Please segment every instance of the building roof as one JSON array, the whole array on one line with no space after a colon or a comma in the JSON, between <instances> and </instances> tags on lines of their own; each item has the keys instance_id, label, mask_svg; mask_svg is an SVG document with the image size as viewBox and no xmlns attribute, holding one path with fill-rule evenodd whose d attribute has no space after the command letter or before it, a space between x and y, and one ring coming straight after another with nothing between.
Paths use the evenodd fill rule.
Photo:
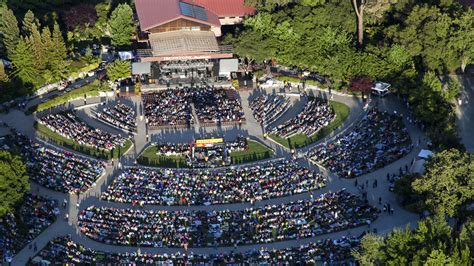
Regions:
<instances>
[{"instance_id":1,"label":"building roof","mask_svg":"<svg viewBox=\"0 0 474 266\"><path fill-rule=\"evenodd\" d=\"M256 11L255 7L245 4L245 0L183 0L183 1L197 5L201 6L217 15L219 17L241 17L255 14Z\"/></svg>"},{"instance_id":2,"label":"building roof","mask_svg":"<svg viewBox=\"0 0 474 266\"><path fill-rule=\"evenodd\" d=\"M149 37L149 41L153 51L153 56L187 55L208 52L219 52L219 47L213 32L207 31L170 31L172 32L167 32L152 34Z\"/></svg>"},{"instance_id":3,"label":"building roof","mask_svg":"<svg viewBox=\"0 0 474 266\"><path fill-rule=\"evenodd\" d=\"M181 18L212 26L220 27L221 26L217 15L206 9L195 4L185 3L179 0L135 0L135 5L140 23L141 30L145 31L150 29Z\"/></svg>"}]
</instances>

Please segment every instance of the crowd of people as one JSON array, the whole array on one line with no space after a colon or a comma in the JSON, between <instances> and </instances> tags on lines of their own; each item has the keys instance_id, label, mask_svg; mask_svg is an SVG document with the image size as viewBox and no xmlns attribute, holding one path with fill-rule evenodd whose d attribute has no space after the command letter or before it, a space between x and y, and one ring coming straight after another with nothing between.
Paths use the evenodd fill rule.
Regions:
<instances>
[{"instance_id":1,"label":"crowd of people","mask_svg":"<svg viewBox=\"0 0 474 266\"><path fill-rule=\"evenodd\" d=\"M172 89L162 90L157 92L144 94L142 96L145 116L147 120L147 124L151 127L185 127L190 125L193 123L190 92L189 89L181 88Z\"/></svg>"},{"instance_id":2,"label":"crowd of people","mask_svg":"<svg viewBox=\"0 0 474 266\"><path fill-rule=\"evenodd\" d=\"M9 136L12 142L19 150L25 162L30 179L31 180L47 188L66 193L71 192L81 192L85 191L94 184L95 180L105 171L105 163L100 161L79 156L67 151L61 151L49 148L33 142L28 137L16 132Z\"/></svg>"},{"instance_id":3,"label":"crowd of people","mask_svg":"<svg viewBox=\"0 0 474 266\"><path fill-rule=\"evenodd\" d=\"M157 154L165 156L182 156L186 158L187 165L191 168L204 168L225 166L231 164L231 159L230 154L235 151L240 151L248 149L248 142L246 138L240 136L231 141L226 141L218 142L207 145L199 145L195 142L189 143L158 143L154 144L157 148Z\"/></svg>"},{"instance_id":4,"label":"crowd of people","mask_svg":"<svg viewBox=\"0 0 474 266\"><path fill-rule=\"evenodd\" d=\"M263 95L256 98L250 103L250 107L256 120L264 127L266 127L274 122L289 109L289 100L282 96L278 95Z\"/></svg>"},{"instance_id":5,"label":"crowd of people","mask_svg":"<svg viewBox=\"0 0 474 266\"><path fill-rule=\"evenodd\" d=\"M101 196L103 200L132 203L168 205L204 205L259 201L266 199L291 195L319 189L325 186L327 179L321 175L301 166L295 161L277 160L247 167L233 168L228 168L216 171L202 170L190 170L184 171L168 169L155 170L139 168L130 168L121 173Z\"/></svg>"},{"instance_id":6,"label":"crowd of people","mask_svg":"<svg viewBox=\"0 0 474 266\"><path fill-rule=\"evenodd\" d=\"M64 137L72 140L81 145L84 145L99 149L110 150L125 145L126 139L118 135L114 135L99 129L91 127L82 121L72 112L60 112L62 113L50 114L39 119L40 123L44 125L53 131Z\"/></svg>"},{"instance_id":7,"label":"crowd of people","mask_svg":"<svg viewBox=\"0 0 474 266\"><path fill-rule=\"evenodd\" d=\"M104 121L109 124L118 128L123 129L130 132L136 132L136 115L134 109L122 103L119 103L111 107L104 107L101 111L96 113L97 119Z\"/></svg>"},{"instance_id":8,"label":"crowd of people","mask_svg":"<svg viewBox=\"0 0 474 266\"><path fill-rule=\"evenodd\" d=\"M252 250L245 252L236 252L213 254L195 254L191 252L155 254L134 252L132 253L112 253L99 251L88 248L73 241L70 236L65 236L53 239L38 254L30 263L30 265L58 264L79 265L92 265L96 264L105 265L216 265L228 265L263 264L274 265L282 263L296 265L312 265L316 264L341 265L348 265L353 260L351 253L353 249L358 249L361 237L343 237L339 239L325 239L296 247L288 247L284 249L270 249L264 248Z\"/></svg>"},{"instance_id":9,"label":"crowd of people","mask_svg":"<svg viewBox=\"0 0 474 266\"><path fill-rule=\"evenodd\" d=\"M312 160L321 164L327 168L332 172L346 178L355 177L368 173L385 166L409 153L413 147L408 131L405 127L401 116L378 110L377 108L373 108L368 113L364 119L360 122L348 133L327 144L320 144L309 152L309 156Z\"/></svg>"},{"instance_id":10,"label":"crowd of people","mask_svg":"<svg viewBox=\"0 0 474 266\"><path fill-rule=\"evenodd\" d=\"M240 123L245 121L244 113L238 95L235 90L213 87L203 87L193 90L193 100L196 110L197 117L202 124L213 124Z\"/></svg>"},{"instance_id":11,"label":"crowd of people","mask_svg":"<svg viewBox=\"0 0 474 266\"><path fill-rule=\"evenodd\" d=\"M190 247L233 246L306 238L369 224L378 217L378 209L371 206L358 197L342 190L334 193L325 193L316 199L296 201L284 204L272 205L235 211L228 210L192 211L187 210L173 211L160 210L156 211L130 208L124 209L91 206L79 213L78 224L81 232L91 239L108 244L119 245L163 247Z\"/></svg>"},{"instance_id":12,"label":"crowd of people","mask_svg":"<svg viewBox=\"0 0 474 266\"><path fill-rule=\"evenodd\" d=\"M150 127L162 128L169 127L184 127L193 125L192 104L194 104L198 121L205 125L210 124L219 124L243 122L245 120L243 110L238 95L234 90L207 86L208 87L184 88L167 89L143 95L144 109L147 122Z\"/></svg>"},{"instance_id":13,"label":"crowd of people","mask_svg":"<svg viewBox=\"0 0 474 266\"><path fill-rule=\"evenodd\" d=\"M56 220L56 216L59 212L57 201L52 200L36 195L27 192L22 200L14 210L0 217L0 257L7 261L8 261Z\"/></svg>"},{"instance_id":14,"label":"crowd of people","mask_svg":"<svg viewBox=\"0 0 474 266\"><path fill-rule=\"evenodd\" d=\"M271 132L281 137L288 138L296 134L300 133L305 135L309 137L316 133L322 128L328 125L335 117L335 113L331 106L328 102L321 99L315 99L309 100L302 111L295 118L291 119L284 123L273 128Z\"/></svg>"}]
</instances>

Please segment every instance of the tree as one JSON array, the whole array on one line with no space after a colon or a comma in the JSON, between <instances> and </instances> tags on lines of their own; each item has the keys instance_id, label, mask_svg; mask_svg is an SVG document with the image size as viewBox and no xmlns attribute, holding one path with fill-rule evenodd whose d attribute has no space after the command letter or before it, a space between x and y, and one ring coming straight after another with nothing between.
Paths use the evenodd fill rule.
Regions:
<instances>
[{"instance_id":1,"label":"tree","mask_svg":"<svg viewBox=\"0 0 474 266\"><path fill-rule=\"evenodd\" d=\"M26 168L20 158L16 156L12 156L11 152L5 151L0 151L0 217L6 213L12 210L14 205L20 201L24 195L29 189L28 177L26 172Z\"/></svg>"},{"instance_id":2,"label":"tree","mask_svg":"<svg viewBox=\"0 0 474 266\"><path fill-rule=\"evenodd\" d=\"M38 81L38 77L39 73L35 67L32 63L35 59L28 41L23 38L21 38L17 45L17 46L12 56L12 62L16 69L14 74L24 82L22 83L36 85Z\"/></svg>"},{"instance_id":3,"label":"tree","mask_svg":"<svg viewBox=\"0 0 474 266\"><path fill-rule=\"evenodd\" d=\"M68 31L69 30L73 30L77 29L84 30L87 25L94 25L97 20L97 14L95 9L93 5L87 4L80 4L70 8L64 12L62 19Z\"/></svg>"},{"instance_id":4,"label":"tree","mask_svg":"<svg viewBox=\"0 0 474 266\"><path fill-rule=\"evenodd\" d=\"M35 59L32 63L40 73L42 71L45 69L45 65L47 61L47 58L45 58L46 53L44 47L42 37L39 30L35 24L33 24L32 27L31 31L31 35L27 38L27 40L31 49Z\"/></svg>"},{"instance_id":5,"label":"tree","mask_svg":"<svg viewBox=\"0 0 474 266\"><path fill-rule=\"evenodd\" d=\"M67 51L65 43L59 26L57 22L54 23L52 38L52 43L53 51L50 56L51 56L50 62L51 66L51 70L53 77L60 78L64 78L67 72L68 64L65 59L67 55Z\"/></svg>"},{"instance_id":6,"label":"tree","mask_svg":"<svg viewBox=\"0 0 474 266\"><path fill-rule=\"evenodd\" d=\"M466 66L474 61L474 9L469 8L455 19L454 22L455 29L452 33L452 37L450 39L450 45L455 51L459 60L461 71L464 73Z\"/></svg>"},{"instance_id":7,"label":"tree","mask_svg":"<svg viewBox=\"0 0 474 266\"><path fill-rule=\"evenodd\" d=\"M119 4L113 11L109 20L109 28L111 36L111 41L112 45L119 46L124 46L132 44L132 34L134 30L133 17L133 13L131 8L128 4L124 3L125 4Z\"/></svg>"},{"instance_id":8,"label":"tree","mask_svg":"<svg viewBox=\"0 0 474 266\"><path fill-rule=\"evenodd\" d=\"M38 30L40 28L40 24L38 19L35 17L34 13L30 10L28 10L24 17L23 21L22 22L22 30L25 36L31 35L33 31L33 27L35 24Z\"/></svg>"},{"instance_id":9,"label":"tree","mask_svg":"<svg viewBox=\"0 0 474 266\"><path fill-rule=\"evenodd\" d=\"M472 265L472 260L469 254L469 242L474 240L473 236L462 232L459 234L449 226L443 216L439 215L419 221L417 228L413 232L408 225L404 230L396 229L385 237L378 236L370 234L364 236L359 249L352 253L361 265Z\"/></svg>"},{"instance_id":10,"label":"tree","mask_svg":"<svg viewBox=\"0 0 474 266\"><path fill-rule=\"evenodd\" d=\"M387 27L386 34L394 39L392 40L405 47L413 57L417 57L421 59L422 67L426 69L436 71L442 73L447 70L450 71L458 67L459 65L455 50L449 45L451 33L453 28L453 20L448 13L442 11L436 6L423 5L421 6L415 6L406 19L403 20L401 26L395 25Z\"/></svg>"},{"instance_id":11,"label":"tree","mask_svg":"<svg viewBox=\"0 0 474 266\"><path fill-rule=\"evenodd\" d=\"M6 82L8 81L8 77L5 71L5 67L4 66L3 61L0 60L0 85L2 82Z\"/></svg>"},{"instance_id":12,"label":"tree","mask_svg":"<svg viewBox=\"0 0 474 266\"><path fill-rule=\"evenodd\" d=\"M363 46L364 32L364 26L365 12L371 15L375 19L380 19L383 15L389 8L392 3L397 1L375 0L352 0L353 7L356 15L357 21L357 29L358 43L361 48Z\"/></svg>"},{"instance_id":13,"label":"tree","mask_svg":"<svg viewBox=\"0 0 474 266\"><path fill-rule=\"evenodd\" d=\"M352 253L355 258L363 265L377 265L381 263L383 259L382 247L384 246L384 239L380 236L373 234L368 234L363 237L360 245L360 249Z\"/></svg>"},{"instance_id":14,"label":"tree","mask_svg":"<svg viewBox=\"0 0 474 266\"><path fill-rule=\"evenodd\" d=\"M1 14L0 27L0 31L3 36L3 43L7 51L7 56L11 59L14 53L20 38L20 31L18 26L18 22L12 10L11 10L6 7L1 9L0 8Z\"/></svg>"},{"instance_id":15,"label":"tree","mask_svg":"<svg viewBox=\"0 0 474 266\"><path fill-rule=\"evenodd\" d=\"M441 152L437 154L427 162L426 171L422 178L415 180L412 184L414 190L424 196L426 205L435 213L446 214L452 217L458 214L463 205L473 198L474 194L474 163L471 155L458 151L460 150L450 149Z\"/></svg>"},{"instance_id":16,"label":"tree","mask_svg":"<svg viewBox=\"0 0 474 266\"><path fill-rule=\"evenodd\" d=\"M112 81L116 81L121 79L124 78L130 77L131 74L130 65L129 61L124 61L118 60L110 64L107 68L107 74L110 80Z\"/></svg>"},{"instance_id":17,"label":"tree","mask_svg":"<svg viewBox=\"0 0 474 266\"><path fill-rule=\"evenodd\" d=\"M353 91L362 93L362 97L364 97L365 94L369 94L371 91L373 85L373 81L370 77L364 76L355 76L357 77L353 77L350 81L350 89Z\"/></svg>"}]
</instances>

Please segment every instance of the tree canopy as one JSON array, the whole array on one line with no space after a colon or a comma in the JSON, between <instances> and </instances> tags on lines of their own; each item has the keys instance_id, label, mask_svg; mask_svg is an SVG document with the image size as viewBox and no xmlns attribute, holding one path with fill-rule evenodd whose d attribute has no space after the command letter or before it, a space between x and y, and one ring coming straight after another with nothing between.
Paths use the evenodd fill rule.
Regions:
<instances>
[{"instance_id":1,"label":"tree canopy","mask_svg":"<svg viewBox=\"0 0 474 266\"><path fill-rule=\"evenodd\" d=\"M128 61L117 60L111 64L107 67L107 74L110 80L112 81L116 81L122 79L122 78L126 78L131 76L130 62Z\"/></svg>"},{"instance_id":2,"label":"tree canopy","mask_svg":"<svg viewBox=\"0 0 474 266\"><path fill-rule=\"evenodd\" d=\"M125 4L119 4L113 11L110 17L109 22L109 28L111 37L111 41L113 45L120 46L126 46L132 44L132 34L134 30L133 17L133 12L131 8L128 4L124 3Z\"/></svg>"},{"instance_id":3,"label":"tree canopy","mask_svg":"<svg viewBox=\"0 0 474 266\"><path fill-rule=\"evenodd\" d=\"M414 190L424 196L426 204L433 213L446 214L452 217L458 213L466 203L474 200L474 161L471 155L464 153L454 149L443 151L437 154L426 163L426 173L420 178L415 180L412 185Z\"/></svg>"},{"instance_id":4,"label":"tree canopy","mask_svg":"<svg viewBox=\"0 0 474 266\"><path fill-rule=\"evenodd\" d=\"M29 189L28 177L26 171L26 167L18 156L13 156L10 152L2 150L4 151L0 151L0 217L4 215L7 212L11 211L15 204L18 203Z\"/></svg>"},{"instance_id":5,"label":"tree canopy","mask_svg":"<svg viewBox=\"0 0 474 266\"><path fill-rule=\"evenodd\" d=\"M367 235L362 239L360 249L353 253L356 259L363 265L470 265L472 262L471 256L473 255L470 244L474 240L472 232L472 222L467 222L460 234L456 233L449 225L442 216L438 216L419 221L417 229L413 231L408 227L403 230L397 229L390 233L384 238L370 234Z\"/></svg>"}]
</instances>

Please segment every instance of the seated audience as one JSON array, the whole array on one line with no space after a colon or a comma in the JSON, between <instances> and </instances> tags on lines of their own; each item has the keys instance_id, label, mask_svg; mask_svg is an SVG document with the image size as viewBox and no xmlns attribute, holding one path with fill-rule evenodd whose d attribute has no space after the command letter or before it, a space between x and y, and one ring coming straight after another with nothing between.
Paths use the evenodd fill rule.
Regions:
<instances>
[{"instance_id":1,"label":"seated audience","mask_svg":"<svg viewBox=\"0 0 474 266\"><path fill-rule=\"evenodd\" d=\"M47 261L53 264L82 264L91 265L95 264L106 265L202 265L232 265L263 264L268 265L287 264L310 265L314 264L345 265L345 263L353 259L351 254L352 250L358 248L360 241L360 237L353 237L349 236L338 239L325 239L301 245L297 247L289 247L282 249L272 249L264 248L247 251L246 253L235 252L212 254L195 254L191 252L164 254L136 253L111 253L94 250L81 245L74 242L70 236L65 236L56 238L50 241L45 248L40 251L30 264L35 265L41 265L41 260Z\"/></svg>"},{"instance_id":2,"label":"seated audience","mask_svg":"<svg viewBox=\"0 0 474 266\"><path fill-rule=\"evenodd\" d=\"M118 103L112 107L107 107L103 108L100 112L96 113L97 118L113 126L127 131L132 132L136 131L136 118L134 109L122 103Z\"/></svg>"},{"instance_id":3,"label":"seated audience","mask_svg":"<svg viewBox=\"0 0 474 266\"><path fill-rule=\"evenodd\" d=\"M82 233L92 239L106 244L157 247L210 247L253 244L305 238L344 230L355 227L369 224L377 218L378 210L354 195L343 190L335 193L327 193L314 200L301 200L289 203L252 208L234 211L230 210L206 210L191 211L187 210L169 211L165 210L119 209L108 207L99 207L91 206L80 212L78 219L78 225Z\"/></svg>"},{"instance_id":4,"label":"seated audience","mask_svg":"<svg viewBox=\"0 0 474 266\"><path fill-rule=\"evenodd\" d=\"M108 133L99 129L95 129L89 126L78 118L71 112L66 112L64 113L50 114L40 118L39 122L53 131L66 138L73 140L79 144L93 147L99 149L110 150L124 145L126 139L119 136Z\"/></svg>"},{"instance_id":5,"label":"seated audience","mask_svg":"<svg viewBox=\"0 0 474 266\"><path fill-rule=\"evenodd\" d=\"M4 216L0 217L0 258L12 257L24 248L56 220L56 216L59 212L57 202L34 194L26 193L24 198L12 212L7 212Z\"/></svg>"},{"instance_id":6,"label":"seated audience","mask_svg":"<svg viewBox=\"0 0 474 266\"><path fill-rule=\"evenodd\" d=\"M345 135L339 137L330 143L319 145L309 152L309 157L340 176L349 178L359 176L373 171L391 163L409 153L413 146L407 130L400 116L380 111L376 108L370 110L366 117Z\"/></svg>"},{"instance_id":7,"label":"seated audience","mask_svg":"<svg viewBox=\"0 0 474 266\"><path fill-rule=\"evenodd\" d=\"M99 161L79 156L67 151L60 151L43 146L35 143L20 133L16 133L10 136L11 140L19 150L25 162L31 180L47 188L65 193L72 192L83 192L90 188L93 184L105 170L105 166L104 162Z\"/></svg>"},{"instance_id":8,"label":"seated audience","mask_svg":"<svg viewBox=\"0 0 474 266\"><path fill-rule=\"evenodd\" d=\"M313 99L308 102L305 106L302 112L299 113L295 118L291 119L283 124L278 126L271 130L272 133L284 138L288 138L294 135L299 134L303 134L309 137L318 132L322 128L328 125L335 118L335 114L332 108L328 102L320 99Z\"/></svg>"},{"instance_id":9,"label":"seated audience","mask_svg":"<svg viewBox=\"0 0 474 266\"><path fill-rule=\"evenodd\" d=\"M263 164L237 168L227 168L219 171L197 170L184 171L168 169L153 170L136 168L130 168L121 173L100 197L105 200L132 203L168 205L202 205L246 202L286 196L306 192L324 187L327 180L321 175L301 166L293 161L279 160L268 162Z\"/></svg>"}]
</instances>

